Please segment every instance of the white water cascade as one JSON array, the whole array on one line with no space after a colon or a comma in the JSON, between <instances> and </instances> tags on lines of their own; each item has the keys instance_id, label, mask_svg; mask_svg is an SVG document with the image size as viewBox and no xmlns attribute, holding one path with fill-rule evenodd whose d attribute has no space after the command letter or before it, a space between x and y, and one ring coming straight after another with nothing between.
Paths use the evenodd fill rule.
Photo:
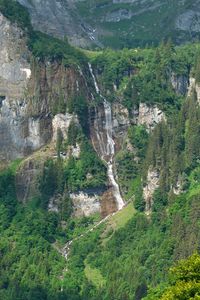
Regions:
<instances>
[{"instance_id":1,"label":"white water cascade","mask_svg":"<svg viewBox=\"0 0 200 300\"><path fill-rule=\"evenodd\" d=\"M104 98L100 92L91 64L89 62L89 68L94 84L97 94L102 98L103 102L105 116L105 120L106 124L105 123L106 135L107 143L106 147L102 147L102 140L99 133L97 133L97 138L101 149L105 149L103 152L103 157L102 157L106 162L108 167L108 176L110 183L113 188L113 195L115 198L117 204L118 210L122 209L125 204L121 196L119 186L115 179L113 169L113 157L115 153L115 145L112 135L113 137L112 115L111 106L109 102ZM109 156L109 160L107 162L106 159Z\"/></svg>"}]
</instances>

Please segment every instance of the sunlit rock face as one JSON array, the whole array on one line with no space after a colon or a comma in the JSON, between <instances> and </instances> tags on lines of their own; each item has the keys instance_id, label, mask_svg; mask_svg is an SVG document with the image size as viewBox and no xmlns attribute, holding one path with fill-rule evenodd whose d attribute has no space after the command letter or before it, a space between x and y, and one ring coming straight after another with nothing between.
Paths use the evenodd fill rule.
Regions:
<instances>
[{"instance_id":1,"label":"sunlit rock face","mask_svg":"<svg viewBox=\"0 0 200 300\"><path fill-rule=\"evenodd\" d=\"M71 122L73 121L77 123L78 123L77 116L67 113L65 114L56 114L52 121L53 133L53 141L55 142L57 138L57 133L60 128L61 131L64 139L67 139L68 130Z\"/></svg>"},{"instance_id":2,"label":"sunlit rock face","mask_svg":"<svg viewBox=\"0 0 200 300\"><path fill-rule=\"evenodd\" d=\"M27 109L28 105L26 98L26 93L28 84L31 77L30 54L26 45L26 38L22 30L9 22L4 16L0 14L0 66L1 64L0 73L0 159L13 159L17 157L22 157L31 150L34 150L40 147L44 142L43 138L40 133L41 122L41 118L34 118L28 115Z\"/></svg>"},{"instance_id":3,"label":"sunlit rock face","mask_svg":"<svg viewBox=\"0 0 200 300\"><path fill-rule=\"evenodd\" d=\"M197 99L197 103L200 104L200 84L197 82L196 81L194 77L190 77L189 82L188 91L187 96L190 97L194 94L192 93L195 93Z\"/></svg>"},{"instance_id":4,"label":"sunlit rock face","mask_svg":"<svg viewBox=\"0 0 200 300\"><path fill-rule=\"evenodd\" d=\"M42 61L35 59L29 51L27 45L27 38L24 32L0 13L0 115L0 160L10 160L21 157L25 157L48 143L51 139L53 134L55 140L55 133L52 129L52 123L53 115L56 115L56 111L62 94L64 105L77 94L81 93L88 99L86 82L82 72L74 67L64 67L61 62L56 62ZM62 127L66 120L66 115L62 121L58 111L57 117L54 118L54 123L61 122Z\"/></svg>"},{"instance_id":5,"label":"sunlit rock face","mask_svg":"<svg viewBox=\"0 0 200 300\"><path fill-rule=\"evenodd\" d=\"M140 103L138 113L137 124L140 125L145 125L149 131L150 130L153 129L156 125L162 121L166 120L166 118L164 114L156 105L150 106L144 103Z\"/></svg>"},{"instance_id":6,"label":"sunlit rock face","mask_svg":"<svg viewBox=\"0 0 200 300\"><path fill-rule=\"evenodd\" d=\"M88 193L81 191L83 192L74 193L70 194L70 198L72 199L74 210L74 215L78 217L83 216L88 216L96 213L100 213L101 209L100 202L100 197L98 194L94 193Z\"/></svg>"}]
</instances>

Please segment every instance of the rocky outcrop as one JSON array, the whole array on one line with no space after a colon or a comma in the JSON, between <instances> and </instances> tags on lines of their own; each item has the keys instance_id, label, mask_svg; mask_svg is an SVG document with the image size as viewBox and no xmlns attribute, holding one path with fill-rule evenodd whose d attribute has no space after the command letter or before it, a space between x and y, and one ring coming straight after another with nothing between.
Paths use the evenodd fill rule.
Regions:
<instances>
[{"instance_id":1,"label":"rocky outcrop","mask_svg":"<svg viewBox=\"0 0 200 300\"><path fill-rule=\"evenodd\" d=\"M53 115L57 115L53 121L53 126L56 127L58 122L62 128L69 115L62 116L62 114L56 114L66 109L68 103L80 94L88 100L90 96L86 81L79 66L67 67L58 61L39 61L33 58L27 47L27 42L26 37L22 30L15 25L10 23L10 21L0 14L0 62L1 66L0 71L0 160L8 160L26 156L43 146L50 141L53 134L55 140L55 130L52 130L52 123Z\"/></svg>"},{"instance_id":2,"label":"rocky outcrop","mask_svg":"<svg viewBox=\"0 0 200 300\"><path fill-rule=\"evenodd\" d=\"M17 157L22 157L44 145L49 138L49 134L46 130L47 126L49 130L50 124L48 116L43 116L33 117L27 112L29 104L27 97L27 92L29 83L32 77L30 61L31 55L26 45L26 38L21 29L12 24L4 17L0 13L0 62L1 66L0 71L0 150L0 160L6 159L14 159Z\"/></svg>"},{"instance_id":3,"label":"rocky outcrop","mask_svg":"<svg viewBox=\"0 0 200 300\"><path fill-rule=\"evenodd\" d=\"M189 82L188 92L187 96L190 97L192 96L193 92L196 92L196 95L198 104L200 104L200 84L197 83L195 79L196 78L190 77Z\"/></svg>"},{"instance_id":4,"label":"rocky outcrop","mask_svg":"<svg viewBox=\"0 0 200 300\"><path fill-rule=\"evenodd\" d=\"M40 61L34 60L32 64L32 78L29 83L28 89L29 95L29 112L33 115L54 115L61 112L66 109L67 106L70 101L72 102L77 96L81 95L87 99L91 98L88 90L87 83L79 66L68 66L64 65L61 61Z\"/></svg>"},{"instance_id":5,"label":"rocky outcrop","mask_svg":"<svg viewBox=\"0 0 200 300\"><path fill-rule=\"evenodd\" d=\"M103 21L108 22L118 22L122 20L131 19L132 15L131 11L127 9L120 9L116 10L112 12L107 14L106 17L103 18Z\"/></svg>"},{"instance_id":6,"label":"rocky outcrop","mask_svg":"<svg viewBox=\"0 0 200 300\"><path fill-rule=\"evenodd\" d=\"M176 22L176 28L183 31L187 31L190 30L190 32L200 32L200 13L197 8L192 9L188 9L188 10L177 17ZM198 3L196 3L196 6L200 4Z\"/></svg>"},{"instance_id":7,"label":"rocky outcrop","mask_svg":"<svg viewBox=\"0 0 200 300\"><path fill-rule=\"evenodd\" d=\"M67 113L65 114L59 114L55 115L52 121L53 134L53 138L52 138L54 142L56 142L58 129L60 129L62 133L63 138L66 139L67 139L68 130L71 122L73 121L74 122L78 123L78 121L77 116L72 114Z\"/></svg>"},{"instance_id":8,"label":"rocky outcrop","mask_svg":"<svg viewBox=\"0 0 200 300\"><path fill-rule=\"evenodd\" d=\"M115 141L116 151L120 150L122 145L125 140L127 135L127 131L131 123L131 121L128 110L123 106L119 103L114 103L112 107L113 121L113 134Z\"/></svg>"},{"instance_id":9,"label":"rocky outcrop","mask_svg":"<svg viewBox=\"0 0 200 300\"><path fill-rule=\"evenodd\" d=\"M132 114L130 115L127 109L119 102L114 102L112 105L112 115L113 131L113 135L115 143L116 153L120 150L125 141L127 141L127 132L130 125L144 125L148 131L153 130L157 124L161 122L166 120L165 114L155 105L148 106L148 105L144 103L140 103L138 109L133 110ZM103 107L104 106L100 105L93 109L90 114L91 118L90 125L91 123L90 129L93 145L97 152L101 156L105 151L104 147L106 142L105 129L105 116ZM100 140L103 142L99 143L99 141Z\"/></svg>"},{"instance_id":10,"label":"rocky outcrop","mask_svg":"<svg viewBox=\"0 0 200 300\"><path fill-rule=\"evenodd\" d=\"M73 206L73 210L74 216L78 217L83 216L88 216L96 213L100 213L101 209L100 202L100 194L94 193L84 192L83 191L76 193L71 193L70 196L71 200L72 198Z\"/></svg>"},{"instance_id":11,"label":"rocky outcrop","mask_svg":"<svg viewBox=\"0 0 200 300\"><path fill-rule=\"evenodd\" d=\"M171 82L173 87L177 94L179 94L185 96L187 93L189 85L189 81L188 76L184 75L177 75L174 73L172 73L171 76Z\"/></svg>"},{"instance_id":12,"label":"rocky outcrop","mask_svg":"<svg viewBox=\"0 0 200 300\"><path fill-rule=\"evenodd\" d=\"M143 189L143 196L145 203L145 208L146 214L150 214L153 203L153 195L155 190L159 187L159 183L160 173L157 169L153 169L151 166L148 171L146 184Z\"/></svg>"},{"instance_id":13,"label":"rocky outcrop","mask_svg":"<svg viewBox=\"0 0 200 300\"><path fill-rule=\"evenodd\" d=\"M137 125L145 125L147 129L147 130L151 130L159 123L166 120L166 118L164 114L156 105L150 106L144 103L140 103L139 106L138 114L137 119Z\"/></svg>"},{"instance_id":14,"label":"rocky outcrop","mask_svg":"<svg viewBox=\"0 0 200 300\"><path fill-rule=\"evenodd\" d=\"M181 176L179 174L179 177L176 183L172 189L174 194L177 195L179 195L182 191L183 193L183 181Z\"/></svg>"},{"instance_id":15,"label":"rocky outcrop","mask_svg":"<svg viewBox=\"0 0 200 300\"><path fill-rule=\"evenodd\" d=\"M195 88L196 83L195 78L191 77L189 79L188 94L187 95L189 98L192 94Z\"/></svg>"}]
</instances>

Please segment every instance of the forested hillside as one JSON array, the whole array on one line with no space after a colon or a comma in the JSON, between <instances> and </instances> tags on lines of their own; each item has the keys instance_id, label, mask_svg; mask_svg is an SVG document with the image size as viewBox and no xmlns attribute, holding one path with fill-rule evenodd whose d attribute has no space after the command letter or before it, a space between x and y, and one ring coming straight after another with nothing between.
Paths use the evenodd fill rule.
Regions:
<instances>
[{"instance_id":1,"label":"forested hillside","mask_svg":"<svg viewBox=\"0 0 200 300\"><path fill-rule=\"evenodd\" d=\"M66 39L60 40L34 30L27 10L17 2L0 0L0 57L3 66L0 70L0 300L65 300L111 300L198 299L200 295L199 269L200 265L199 247L200 235L200 47L199 42L176 46L170 39L156 47L125 49L116 51L109 49L98 51L80 50L70 45Z\"/></svg>"}]
</instances>

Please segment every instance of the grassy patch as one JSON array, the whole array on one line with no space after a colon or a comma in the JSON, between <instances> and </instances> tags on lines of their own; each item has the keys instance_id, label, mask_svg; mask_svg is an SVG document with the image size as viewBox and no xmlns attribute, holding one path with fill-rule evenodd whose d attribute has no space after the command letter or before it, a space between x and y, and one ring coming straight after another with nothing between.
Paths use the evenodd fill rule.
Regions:
<instances>
[{"instance_id":1,"label":"grassy patch","mask_svg":"<svg viewBox=\"0 0 200 300\"><path fill-rule=\"evenodd\" d=\"M89 282L91 282L95 287L100 288L106 283L104 282L106 282L99 269L95 268L92 268L85 260L85 267L84 271L85 275Z\"/></svg>"},{"instance_id":2,"label":"grassy patch","mask_svg":"<svg viewBox=\"0 0 200 300\"><path fill-rule=\"evenodd\" d=\"M107 223L104 231L102 234L101 239L102 237L102 243L104 246L111 237L114 232L120 228L123 228L127 223L134 215L136 211L134 207L132 202L112 216Z\"/></svg>"},{"instance_id":3,"label":"grassy patch","mask_svg":"<svg viewBox=\"0 0 200 300\"><path fill-rule=\"evenodd\" d=\"M116 230L120 228L125 226L128 221L132 218L135 213L135 210L132 203L129 203L127 206L118 212L113 216L111 218L109 221L108 225L112 227L112 228Z\"/></svg>"}]
</instances>

